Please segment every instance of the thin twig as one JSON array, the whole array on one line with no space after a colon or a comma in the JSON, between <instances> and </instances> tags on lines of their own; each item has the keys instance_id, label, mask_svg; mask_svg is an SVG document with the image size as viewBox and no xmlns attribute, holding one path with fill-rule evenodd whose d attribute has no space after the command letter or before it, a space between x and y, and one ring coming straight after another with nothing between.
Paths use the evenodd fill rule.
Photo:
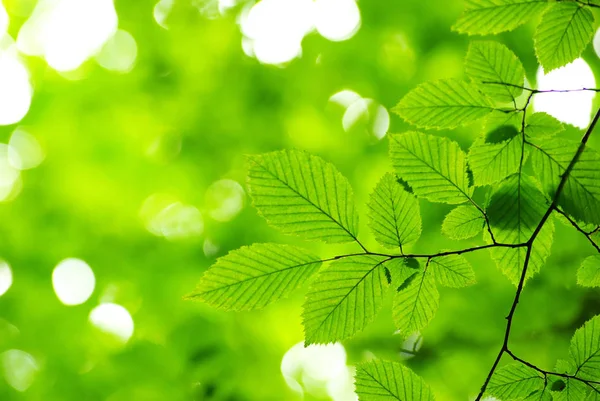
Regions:
<instances>
[{"instance_id":1,"label":"thin twig","mask_svg":"<svg viewBox=\"0 0 600 401\"><path fill-rule=\"evenodd\" d=\"M600 253L600 246L591 238L591 234L590 234L586 232L569 216L563 211L559 208L557 208L559 207L555 208L556 212L560 214L568 220L574 228L576 228L580 233L584 235L596 250Z\"/></svg>"}]
</instances>

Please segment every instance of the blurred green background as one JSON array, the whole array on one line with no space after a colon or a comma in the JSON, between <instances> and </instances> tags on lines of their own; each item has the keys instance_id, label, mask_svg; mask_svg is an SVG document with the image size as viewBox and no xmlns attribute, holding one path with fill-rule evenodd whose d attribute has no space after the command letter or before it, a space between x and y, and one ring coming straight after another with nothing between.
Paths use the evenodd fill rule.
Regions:
<instances>
[{"instance_id":1,"label":"blurred green background","mask_svg":"<svg viewBox=\"0 0 600 401\"><path fill-rule=\"evenodd\" d=\"M228 314L182 299L216 258L242 245L270 241L302 244L327 257L356 249L352 245L324 246L280 235L257 216L245 191L244 155L286 148L302 148L333 162L352 183L361 212L373 186L389 167L386 134L410 128L388 111L410 89L425 80L461 76L469 38L449 30L463 8L460 0L363 1L345 0L263 0L257 4L241 0L38 0L4 0L0 13L0 196L0 379L0 400L120 401L189 400L354 400L351 365L374 356L404 361L431 384L439 401L469 400L475 397L501 344L507 313L515 291L484 252L468 255L476 270L478 285L462 290L443 290L439 312L422 337L405 343L395 334L388 305L372 327L342 345L302 349L301 305L303 293L256 312ZM573 330L600 310L599 292L575 287L575 268L593 249L569 227L557 222L555 243L548 265L526 287L513 325L512 348L521 356L547 368L566 353ZM450 207L421 202L425 230L414 251L428 252L477 244L476 240L460 243L442 238L440 224ZM583 128L588 122L593 100L590 94L557 95L534 105ZM599 59L591 46L580 60L546 79L545 85L593 86ZM542 79L533 53L532 24L496 38L511 47L523 60L532 86ZM438 132L457 140L465 150L482 131L479 125L452 132ZM378 249L362 218L361 236L371 249ZM567 135L580 135L573 127Z\"/></svg>"}]
</instances>

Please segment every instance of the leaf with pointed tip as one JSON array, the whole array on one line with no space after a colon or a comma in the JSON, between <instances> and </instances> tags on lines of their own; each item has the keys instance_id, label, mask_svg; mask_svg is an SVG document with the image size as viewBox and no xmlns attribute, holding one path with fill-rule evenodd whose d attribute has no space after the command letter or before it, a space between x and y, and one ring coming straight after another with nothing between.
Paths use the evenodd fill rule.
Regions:
<instances>
[{"instance_id":1,"label":"leaf with pointed tip","mask_svg":"<svg viewBox=\"0 0 600 401\"><path fill-rule=\"evenodd\" d=\"M587 287L600 287L600 255L595 255L585 258L578 270L577 275L577 284Z\"/></svg>"},{"instance_id":2,"label":"leaf with pointed tip","mask_svg":"<svg viewBox=\"0 0 600 401\"><path fill-rule=\"evenodd\" d=\"M521 158L523 147L523 143L522 136L518 134L510 138L499 143L486 143L481 137L475 141L469 150L468 158L470 167L473 173L474 183L478 186L494 184L517 172L521 163ZM522 158L526 159L527 153Z\"/></svg>"},{"instance_id":3,"label":"leaf with pointed tip","mask_svg":"<svg viewBox=\"0 0 600 401\"><path fill-rule=\"evenodd\" d=\"M402 286L394 297L393 310L393 318L397 327L404 338L420 331L426 327L434 316L439 306L439 295L433 274L428 270L424 270L414 275Z\"/></svg>"},{"instance_id":4,"label":"leaf with pointed tip","mask_svg":"<svg viewBox=\"0 0 600 401\"><path fill-rule=\"evenodd\" d=\"M493 396L504 401L520 400L537 391L542 391L544 387L544 378L542 374L529 367L519 363L515 363L504 366L495 371L488 386L488 393Z\"/></svg>"},{"instance_id":5,"label":"leaf with pointed tip","mask_svg":"<svg viewBox=\"0 0 600 401\"><path fill-rule=\"evenodd\" d=\"M295 246L275 244L254 244L231 252L217 261L212 267L205 272L194 292L186 298L203 301L214 307L230 310L247 310L261 308L287 295L304 284L319 268L322 262L319 258Z\"/></svg>"},{"instance_id":6,"label":"leaf with pointed tip","mask_svg":"<svg viewBox=\"0 0 600 401\"><path fill-rule=\"evenodd\" d=\"M452 28L454 30L461 33L475 34L479 35L496 34L506 31L512 30L527 22L537 14L541 13L548 4L548 0L465 0L465 8L463 13Z\"/></svg>"},{"instance_id":7,"label":"leaf with pointed tip","mask_svg":"<svg viewBox=\"0 0 600 401\"><path fill-rule=\"evenodd\" d=\"M500 243L507 244L521 244L529 240L546 211L549 203L530 177L521 174L512 176L502 183L493 194L487 211L490 224L496 240ZM510 280L513 284L517 285L520 279L527 251L525 247L516 248L504 247L494 247L490 252L498 267ZM553 221L548 218L533 244L526 278L533 276L541 267L550 253L554 229Z\"/></svg>"},{"instance_id":8,"label":"leaf with pointed tip","mask_svg":"<svg viewBox=\"0 0 600 401\"><path fill-rule=\"evenodd\" d=\"M387 257L371 255L356 255L337 260L333 262L319 273L317 278L311 285L304 304L303 320L305 331L305 344L329 343L348 338L365 328L374 318L381 307L386 291L389 285L385 267L392 271L399 269L406 268L401 260L395 259L391 260Z\"/></svg>"},{"instance_id":9,"label":"leaf with pointed tip","mask_svg":"<svg viewBox=\"0 0 600 401\"><path fill-rule=\"evenodd\" d=\"M398 176L408 183L416 195L433 202L441 202L453 204L463 203L470 200L473 190L469 185L467 170L466 156L457 143L445 138L425 134L417 132L409 132L390 136L390 158Z\"/></svg>"},{"instance_id":10,"label":"leaf with pointed tip","mask_svg":"<svg viewBox=\"0 0 600 401\"><path fill-rule=\"evenodd\" d=\"M453 79L435 81L422 83L406 95L393 110L406 121L420 128L450 129L469 124L486 116L493 110L491 103L479 90L476 85L464 81Z\"/></svg>"},{"instance_id":11,"label":"leaf with pointed tip","mask_svg":"<svg viewBox=\"0 0 600 401\"><path fill-rule=\"evenodd\" d=\"M470 264L464 256L460 255L448 255L440 257L432 258L429 266L432 270L438 283L443 286L454 288L459 288L469 286L476 283L475 274Z\"/></svg>"},{"instance_id":12,"label":"leaf with pointed tip","mask_svg":"<svg viewBox=\"0 0 600 401\"><path fill-rule=\"evenodd\" d=\"M556 2L545 12L534 36L536 56L546 73L571 62L581 55L591 40L594 32L594 17L590 10L574 2Z\"/></svg>"},{"instance_id":13,"label":"leaf with pointed tip","mask_svg":"<svg viewBox=\"0 0 600 401\"><path fill-rule=\"evenodd\" d=\"M442 224L442 233L450 239L459 240L471 238L481 233L485 224L485 220L482 214L478 209L471 205L463 205L455 208L446 216Z\"/></svg>"},{"instance_id":14,"label":"leaf with pointed tip","mask_svg":"<svg viewBox=\"0 0 600 401\"><path fill-rule=\"evenodd\" d=\"M595 316L584 324L583 326L576 331L571 341L569 352L573 363L576 369L574 375L587 380L600 381L600 316Z\"/></svg>"},{"instance_id":15,"label":"leaf with pointed tip","mask_svg":"<svg viewBox=\"0 0 600 401\"><path fill-rule=\"evenodd\" d=\"M387 173L380 180L370 198L369 206L370 227L378 242L384 246L392 248L402 247L417 240L421 233L421 219L418 201L413 194L407 192L404 188L398 181L397 177L391 173Z\"/></svg>"},{"instance_id":16,"label":"leaf with pointed tip","mask_svg":"<svg viewBox=\"0 0 600 401\"><path fill-rule=\"evenodd\" d=\"M285 233L298 235L311 240L321 240L328 243L338 243L356 240L358 229L358 216L355 210L352 191L349 183L333 166L322 159L302 151L286 150L249 157L249 180L250 194L257 209L270 224Z\"/></svg>"},{"instance_id":17,"label":"leaf with pointed tip","mask_svg":"<svg viewBox=\"0 0 600 401\"><path fill-rule=\"evenodd\" d=\"M564 131L564 125L556 119L548 114L543 112L536 112L530 116L525 127L525 133L529 136L537 138L547 138Z\"/></svg>"},{"instance_id":18,"label":"leaf with pointed tip","mask_svg":"<svg viewBox=\"0 0 600 401\"><path fill-rule=\"evenodd\" d=\"M497 42L489 41L475 41L470 44L468 52L466 57L465 68L466 75L472 80L478 84L482 92L491 98L503 102L513 102L523 91L522 87L524 83L525 75L524 69L520 61L515 54L504 45Z\"/></svg>"},{"instance_id":19,"label":"leaf with pointed tip","mask_svg":"<svg viewBox=\"0 0 600 401\"><path fill-rule=\"evenodd\" d=\"M374 360L369 362L358 364L356 374L356 391L360 401L434 401L433 393L427 384L411 370L399 363L380 360Z\"/></svg>"}]
</instances>

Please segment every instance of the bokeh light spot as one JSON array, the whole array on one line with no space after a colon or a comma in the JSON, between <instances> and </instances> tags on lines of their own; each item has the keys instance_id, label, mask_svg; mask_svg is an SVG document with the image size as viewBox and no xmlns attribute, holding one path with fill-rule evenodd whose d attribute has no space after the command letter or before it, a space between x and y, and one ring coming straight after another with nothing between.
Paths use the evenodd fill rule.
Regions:
<instances>
[{"instance_id":1,"label":"bokeh light spot","mask_svg":"<svg viewBox=\"0 0 600 401\"><path fill-rule=\"evenodd\" d=\"M12 271L10 267L6 261L0 260L0 296L6 293L12 285L13 281Z\"/></svg>"},{"instance_id":2,"label":"bokeh light spot","mask_svg":"<svg viewBox=\"0 0 600 401\"><path fill-rule=\"evenodd\" d=\"M103 303L94 308L91 312L89 318L90 322L101 331L114 336L124 343L130 339L134 331L134 322L129 312L123 306L112 303Z\"/></svg>"},{"instance_id":3,"label":"bokeh light spot","mask_svg":"<svg viewBox=\"0 0 600 401\"><path fill-rule=\"evenodd\" d=\"M29 74L26 68L17 55L16 49L12 45L7 48L0 50L0 125L7 125L14 124L22 120L29 110L31 104L32 94L32 88L29 79Z\"/></svg>"},{"instance_id":4,"label":"bokeh light spot","mask_svg":"<svg viewBox=\"0 0 600 401\"><path fill-rule=\"evenodd\" d=\"M207 189L205 197L206 201L206 205L212 218L218 221L223 222L229 221L235 217L242 209L244 205L245 193L241 185L236 181L228 179L223 179L214 183Z\"/></svg>"},{"instance_id":5,"label":"bokeh light spot","mask_svg":"<svg viewBox=\"0 0 600 401\"><path fill-rule=\"evenodd\" d=\"M100 51L96 56L96 60L100 66L110 71L122 73L127 73L133 69L137 56L137 43L131 34L123 30L118 30L104 45Z\"/></svg>"},{"instance_id":6,"label":"bokeh light spot","mask_svg":"<svg viewBox=\"0 0 600 401\"><path fill-rule=\"evenodd\" d=\"M20 171L13 166L10 160L10 150L8 144L0 144L0 201L8 201L14 199L20 191L21 187L21 176Z\"/></svg>"},{"instance_id":7,"label":"bokeh light spot","mask_svg":"<svg viewBox=\"0 0 600 401\"><path fill-rule=\"evenodd\" d=\"M360 12L355 0L316 0L315 5L315 26L318 32L324 37L332 41L340 41L349 39L358 31L361 21Z\"/></svg>"},{"instance_id":8,"label":"bokeh light spot","mask_svg":"<svg viewBox=\"0 0 600 401\"><path fill-rule=\"evenodd\" d=\"M2 353L2 365L5 379L8 384L16 390L20 392L24 392L32 385L39 370L37 362L29 353L16 349L12 349Z\"/></svg>"},{"instance_id":9,"label":"bokeh light spot","mask_svg":"<svg viewBox=\"0 0 600 401\"><path fill-rule=\"evenodd\" d=\"M164 194L153 194L144 201L140 211L140 215L148 231L157 236L164 237L171 240L176 240L200 236L204 231L204 220L202 215L196 207L190 205L186 205L178 201L172 196Z\"/></svg>"},{"instance_id":10,"label":"bokeh light spot","mask_svg":"<svg viewBox=\"0 0 600 401\"><path fill-rule=\"evenodd\" d=\"M44 159L44 153L39 143L34 136L30 134L21 128L17 128L11 135L8 145L8 157L10 165L16 169L23 170L34 168L38 166Z\"/></svg>"},{"instance_id":11,"label":"bokeh light spot","mask_svg":"<svg viewBox=\"0 0 600 401\"><path fill-rule=\"evenodd\" d=\"M82 260L74 258L69 258L60 262L55 268L52 275L53 288L57 296L62 303L69 306L82 304L89 299L93 292L95 287L95 277L93 272L87 263Z\"/></svg>"},{"instance_id":12,"label":"bokeh light spot","mask_svg":"<svg viewBox=\"0 0 600 401\"><path fill-rule=\"evenodd\" d=\"M169 29L168 28L166 21L172 9L174 4L174 0L160 0L155 6L153 10L153 16L158 25L165 29Z\"/></svg>"}]
</instances>

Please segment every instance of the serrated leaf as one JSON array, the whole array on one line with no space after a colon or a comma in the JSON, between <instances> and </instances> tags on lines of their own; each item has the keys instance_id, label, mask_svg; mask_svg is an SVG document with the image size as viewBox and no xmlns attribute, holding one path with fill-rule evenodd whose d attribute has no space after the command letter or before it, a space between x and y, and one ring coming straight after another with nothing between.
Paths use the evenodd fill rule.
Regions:
<instances>
[{"instance_id":1,"label":"serrated leaf","mask_svg":"<svg viewBox=\"0 0 600 401\"><path fill-rule=\"evenodd\" d=\"M231 252L217 261L210 269L205 272L194 292L187 299L199 300L207 303L214 307L230 310L247 310L261 308L279 299L287 296L294 290L300 287L319 269L321 262L319 258L300 248L294 246L277 244L254 244Z\"/></svg>"},{"instance_id":2,"label":"serrated leaf","mask_svg":"<svg viewBox=\"0 0 600 401\"><path fill-rule=\"evenodd\" d=\"M463 255L447 255L440 257L432 258L429 267L433 272L439 284L447 287L458 288L469 286L476 283L475 274L471 265Z\"/></svg>"},{"instance_id":3,"label":"serrated leaf","mask_svg":"<svg viewBox=\"0 0 600 401\"><path fill-rule=\"evenodd\" d=\"M511 138L499 143L487 143L481 138L475 141L469 150L468 158L470 167L473 173L474 182L477 186L494 184L517 172L521 163L521 158L523 147L523 143L522 136L518 134Z\"/></svg>"},{"instance_id":4,"label":"serrated leaf","mask_svg":"<svg viewBox=\"0 0 600 401\"><path fill-rule=\"evenodd\" d=\"M395 112L408 122L420 128L450 129L471 123L488 115L493 109L491 103L479 90L475 84L455 79L446 79L437 81L422 83L406 95L393 110Z\"/></svg>"},{"instance_id":5,"label":"serrated leaf","mask_svg":"<svg viewBox=\"0 0 600 401\"><path fill-rule=\"evenodd\" d=\"M578 270L577 275L577 283L582 286L589 287L600 287L600 255L595 255L585 258Z\"/></svg>"},{"instance_id":6,"label":"serrated leaf","mask_svg":"<svg viewBox=\"0 0 600 401\"><path fill-rule=\"evenodd\" d=\"M568 177L558 200L558 205L577 220L596 225L600 224L600 154L591 148L586 147L571 171ZM532 164L537 177L541 182L546 192L553 198L562 176L576 153L579 143L556 138L549 140L535 142L532 153Z\"/></svg>"},{"instance_id":7,"label":"serrated leaf","mask_svg":"<svg viewBox=\"0 0 600 401\"><path fill-rule=\"evenodd\" d=\"M571 341L569 351L571 359L575 366L575 370L574 375L584 379L596 381L600 381L600 316L595 316L584 324L583 326L576 331Z\"/></svg>"},{"instance_id":8,"label":"serrated leaf","mask_svg":"<svg viewBox=\"0 0 600 401\"><path fill-rule=\"evenodd\" d=\"M465 8L463 13L452 29L458 32L463 33L482 35L494 34L515 29L543 11L547 5L547 0L465 0Z\"/></svg>"},{"instance_id":9,"label":"serrated leaf","mask_svg":"<svg viewBox=\"0 0 600 401\"><path fill-rule=\"evenodd\" d=\"M471 238L479 234L483 229L486 220L478 209L471 205L463 205L455 208L446 216L442 224L442 233L450 239L459 240Z\"/></svg>"},{"instance_id":10,"label":"serrated leaf","mask_svg":"<svg viewBox=\"0 0 600 401\"><path fill-rule=\"evenodd\" d=\"M503 102L513 102L524 90L518 86L523 86L525 77L525 71L520 61L514 53L505 46L497 42L489 41L476 41L471 43L466 57L465 66L465 72L468 77L479 85L480 90L491 98Z\"/></svg>"},{"instance_id":11,"label":"serrated leaf","mask_svg":"<svg viewBox=\"0 0 600 401\"><path fill-rule=\"evenodd\" d=\"M378 242L384 246L392 248L402 247L417 240L420 236L421 232L421 221L420 210L418 202L414 195L406 191L403 186L399 183L397 177L393 173L388 173L380 180L370 198L369 206L370 227Z\"/></svg>"},{"instance_id":12,"label":"serrated leaf","mask_svg":"<svg viewBox=\"0 0 600 401\"><path fill-rule=\"evenodd\" d=\"M502 183L493 194L487 211L490 224L496 240L500 243L507 244L521 244L529 240L550 204L543 195L530 177L521 174L512 176ZM517 286L520 279L526 255L526 248L495 247L491 249L491 254L499 269ZM532 277L541 267L550 253L554 229L553 221L548 218L533 244L528 270L526 279Z\"/></svg>"},{"instance_id":13,"label":"serrated leaf","mask_svg":"<svg viewBox=\"0 0 600 401\"><path fill-rule=\"evenodd\" d=\"M580 381L573 379L566 378L568 379L564 379L565 383L565 387L562 391L558 392L553 392L553 401L578 401L585 400L587 393L588 395L589 388L586 384Z\"/></svg>"},{"instance_id":14,"label":"serrated leaf","mask_svg":"<svg viewBox=\"0 0 600 401\"><path fill-rule=\"evenodd\" d=\"M492 377L488 386L488 393L504 401L522 400L537 391L542 391L544 387L544 379L543 375L531 368L519 363L504 366L496 370Z\"/></svg>"},{"instance_id":15,"label":"serrated leaf","mask_svg":"<svg viewBox=\"0 0 600 401\"><path fill-rule=\"evenodd\" d=\"M552 4L544 14L534 36L536 56L546 73L552 70L567 64L579 57L592 38L594 31L593 27L594 18L590 10L574 2L559 2Z\"/></svg>"},{"instance_id":16,"label":"serrated leaf","mask_svg":"<svg viewBox=\"0 0 600 401\"><path fill-rule=\"evenodd\" d=\"M548 114L543 112L536 112L530 116L525 127L525 133L529 136L536 138L547 138L564 131L564 125L556 119Z\"/></svg>"},{"instance_id":17,"label":"serrated leaf","mask_svg":"<svg viewBox=\"0 0 600 401\"><path fill-rule=\"evenodd\" d=\"M399 363L379 360L375 360L367 363L362 363L357 366L356 377L356 391L360 401L434 401L433 393L427 384L411 370Z\"/></svg>"},{"instance_id":18,"label":"serrated leaf","mask_svg":"<svg viewBox=\"0 0 600 401\"><path fill-rule=\"evenodd\" d=\"M390 258L381 256L367 255L357 255L335 261L321 271L309 290L304 305L303 319L305 331L305 344L328 343L348 338L365 328L367 324L371 322L381 307L388 284L384 264Z\"/></svg>"},{"instance_id":19,"label":"serrated leaf","mask_svg":"<svg viewBox=\"0 0 600 401\"><path fill-rule=\"evenodd\" d=\"M338 172L333 165L320 158L302 151L286 150L249 157L249 186L254 205L266 220L273 226L288 234L298 235L311 240L320 240L330 243L338 243L356 240L358 229L358 216L355 210L352 191L347 179Z\"/></svg>"},{"instance_id":20,"label":"serrated leaf","mask_svg":"<svg viewBox=\"0 0 600 401\"><path fill-rule=\"evenodd\" d=\"M390 158L398 176L408 183L416 195L434 202L441 202L453 204L463 203L470 200L473 190L469 185L467 171L466 156L457 143L444 138L417 132L409 132L390 136Z\"/></svg>"},{"instance_id":21,"label":"serrated leaf","mask_svg":"<svg viewBox=\"0 0 600 401\"><path fill-rule=\"evenodd\" d=\"M405 338L425 328L434 316L439 306L439 295L433 274L428 269L413 276L406 282L395 296L393 304L393 318L397 328L400 330L400 334Z\"/></svg>"}]
</instances>

